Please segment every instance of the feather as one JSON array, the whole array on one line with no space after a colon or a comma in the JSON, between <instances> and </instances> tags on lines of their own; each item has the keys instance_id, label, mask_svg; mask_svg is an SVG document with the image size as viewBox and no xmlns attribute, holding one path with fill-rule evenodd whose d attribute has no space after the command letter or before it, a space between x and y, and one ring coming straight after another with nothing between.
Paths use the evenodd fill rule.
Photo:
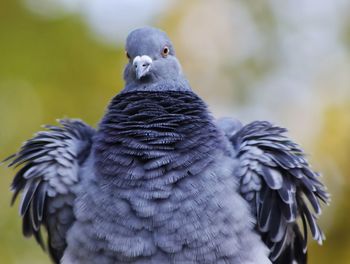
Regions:
<instances>
[{"instance_id":1,"label":"feather","mask_svg":"<svg viewBox=\"0 0 350 264\"><path fill-rule=\"evenodd\" d=\"M31 181L27 183L25 188L24 191L22 201L20 207L20 213L22 217L27 211L31 203L35 192L40 183L40 181L38 180L33 181L35 182L31 182Z\"/></svg>"},{"instance_id":2,"label":"feather","mask_svg":"<svg viewBox=\"0 0 350 264\"><path fill-rule=\"evenodd\" d=\"M269 168L270 167L263 166L262 169L262 176L269 187L270 188L274 190L280 189L282 187L283 181L281 173L275 169Z\"/></svg>"},{"instance_id":3,"label":"feather","mask_svg":"<svg viewBox=\"0 0 350 264\"><path fill-rule=\"evenodd\" d=\"M11 204L14 203L19 193L23 191L21 202L19 207L22 218L22 231L24 236L28 237L33 236L39 245L45 250L45 244L42 238L40 229L42 225L48 226L48 222L49 218L46 209L48 205L48 195L53 202L59 196L75 197L69 192L72 184L76 183L78 178L77 169L78 159L82 157L87 158L92 143L91 138L94 133L93 129L78 121L65 120L60 123L64 126L60 127L48 126L49 131L40 132L32 139L28 140L17 154L11 156L8 159L10 167L15 167L22 166L16 174L12 182L11 187L13 194ZM48 234L49 238L54 235L55 230L49 229ZM64 227L56 226L62 230L67 229L66 223ZM73 214L72 207L69 212ZM56 249L52 248L51 252Z\"/></svg>"},{"instance_id":4,"label":"feather","mask_svg":"<svg viewBox=\"0 0 350 264\"><path fill-rule=\"evenodd\" d=\"M243 197L250 203L252 212L257 216L258 229L263 236L266 244L271 250L270 259L275 260L280 259L289 259L288 254L294 255L294 259L301 259L305 257L307 238L307 227L310 228L313 238L321 243L324 235L317 224L316 217L312 214L302 197L306 198L317 215L321 213L320 200L328 204L329 196L321 182L317 179L318 174L312 171L304 156L302 149L295 143L282 134L287 130L274 126L267 122L256 121L245 126L234 133L229 132L226 125L225 135L230 135L229 139L236 151L236 156L239 161L236 175L240 183L239 187ZM261 179L260 188L255 188L253 177L251 176L252 170L258 173L254 174ZM304 233L304 238L299 233L297 221L299 215L301 216ZM255 192L255 202L251 202L251 196ZM294 241L296 248L292 248ZM298 247L301 242L302 246Z\"/></svg>"}]
</instances>

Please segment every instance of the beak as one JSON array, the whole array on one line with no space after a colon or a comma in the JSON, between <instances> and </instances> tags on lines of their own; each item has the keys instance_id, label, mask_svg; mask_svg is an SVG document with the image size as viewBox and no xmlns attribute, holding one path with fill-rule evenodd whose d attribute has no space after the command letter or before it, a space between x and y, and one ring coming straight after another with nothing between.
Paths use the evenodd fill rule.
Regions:
<instances>
[{"instance_id":1,"label":"beak","mask_svg":"<svg viewBox=\"0 0 350 264\"><path fill-rule=\"evenodd\" d=\"M136 76L139 81L140 79L148 74L151 68L152 63L152 59L148 56L147 55L143 55L141 56L136 56L133 61L133 66L135 69Z\"/></svg>"}]
</instances>

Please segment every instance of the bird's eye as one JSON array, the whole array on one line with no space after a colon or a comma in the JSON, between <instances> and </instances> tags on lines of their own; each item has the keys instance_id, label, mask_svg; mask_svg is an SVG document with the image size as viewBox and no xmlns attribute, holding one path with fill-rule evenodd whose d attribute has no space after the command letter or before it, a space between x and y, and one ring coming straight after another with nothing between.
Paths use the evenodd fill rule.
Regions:
<instances>
[{"instance_id":1,"label":"bird's eye","mask_svg":"<svg viewBox=\"0 0 350 264\"><path fill-rule=\"evenodd\" d=\"M165 46L162 51L162 55L163 57L167 57L167 55L168 55L170 51L169 47Z\"/></svg>"},{"instance_id":2,"label":"bird's eye","mask_svg":"<svg viewBox=\"0 0 350 264\"><path fill-rule=\"evenodd\" d=\"M128 59L130 59L131 58L128 52L126 51L125 50L125 54Z\"/></svg>"}]
</instances>

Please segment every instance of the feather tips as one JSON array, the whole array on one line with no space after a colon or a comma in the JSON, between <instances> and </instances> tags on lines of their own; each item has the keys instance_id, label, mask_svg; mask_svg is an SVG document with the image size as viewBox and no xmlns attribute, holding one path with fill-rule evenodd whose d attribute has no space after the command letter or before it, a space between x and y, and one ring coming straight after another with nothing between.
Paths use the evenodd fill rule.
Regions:
<instances>
[{"instance_id":1,"label":"feather tips","mask_svg":"<svg viewBox=\"0 0 350 264\"><path fill-rule=\"evenodd\" d=\"M14 203L19 193L22 192L22 199L19 208L20 214L23 220L22 225L23 235L27 237L33 236L44 250L45 246L40 231L41 224L45 224L47 198L49 191L52 197L59 195L63 195L68 192L68 188L78 180L75 167L77 167L79 162L79 157L89 152L91 144L91 140L94 130L78 120L60 120L61 126L45 126L49 130L37 133L34 138L30 139L23 145L18 153L9 157L6 161L10 161L8 167L14 167L23 166L17 172L11 185L13 193L11 204Z\"/></svg>"},{"instance_id":2,"label":"feather tips","mask_svg":"<svg viewBox=\"0 0 350 264\"><path fill-rule=\"evenodd\" d=\"M300 147L285 136L286 129L274 126L268 122L262 121L256 121L245 126L229 138L235 149L239 160L239 167L236 176L240 178L240 190L244 198L255 193L256 199L247 199L251 204L253 213L257 216L258 229L265 234L265 243L272 249L270 259L275 260L280 256L287 245L293 238L292 232L286 232L296 223L296 219L301 215L304 233L303 251L295 254L305 254L307 239L307 227L310 228L313 238L320 243L324 240L324 236L317 223L317 217L321 212L320 201L328 203L329 197L325 187L319 180L319 175L313 172L305 158L304 153ZM261 181L253 180L252 175L258 176ZM312 207L316 215L311 212L308 205Z\"/></svg>"}]
</instances>

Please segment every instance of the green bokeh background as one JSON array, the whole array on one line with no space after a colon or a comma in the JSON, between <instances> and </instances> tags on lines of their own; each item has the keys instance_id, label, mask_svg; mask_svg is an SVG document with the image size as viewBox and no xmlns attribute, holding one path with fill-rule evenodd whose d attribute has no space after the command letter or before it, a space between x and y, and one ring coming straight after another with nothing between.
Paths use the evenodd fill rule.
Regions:
<instances>
[{"instance_id":1,"label":"green bokeh background","mask_svg":"<svg viewBox=\"0 0 350 264\"><path fill-rule=\"evenodd\" d=\"M1 0L0 6L0 160L17 150L23 141L29 138L44 124L53 124L57 118L68 117L79 118L96 127L110 99L123 87L122 73L125 62L124 47L119 44L104 44L93 35L81 16L70 13L48 19L29 11L20 0ZM328 101L327 96L332 96L333 86L340 84L331 82L313 83L323 88L312 90L312 97L320 106L321 121L317 129L303 122L303 116L298 116L305 129L314 132L307 136L297 132L297 126L291 128L291 134L306 146L307 152L313 154L310 158L315 167L326 175L324 179L328 186L333 197L331 207L326 209L321 221L327 236L326 242L321 248L314 243L310 244L310 263L350 263L350 202L350 108L350 96L336 103ZM274 34L278 22L267 5L262 4L256 5L251 1L246 1L247 8L259 23L270 44L263 52L247 58L234 66L224 67L223 73L229 77L234 96L227 98L240 109L246 107L252 94L259 92L250 87L276 66L276 59L273 55L273 45L276 40ZM1 165L0 173L0 263L49 263L48 259L32 239L24 239L21 234L21 224L16 207L9 208L11 194L9 188L13 171ZM194 90L210 101L213 109L221 109L220 103L210 100L214 95L227 92L217 87L212 90L201 90L199 77L195 73L204 69L200 63L196 64L196 55L181 47L183 34L188 34L188 38L196 38L188 33L179 33L179 24L184 23L187 14L201 5L200 1L180 1L157 20L156 26L160 26L169 32L178 48L178 54ZM350 20L342 22L344 30L339 41L350 51ZM347 79L342 81L345 93L350 89L350 83ZM226 1L217 1L216 5L227 5ZM286 113L286 119L294 113L292 109ZM208 30L211 25L208 21Z\"/></svg>"}]
</instances>

